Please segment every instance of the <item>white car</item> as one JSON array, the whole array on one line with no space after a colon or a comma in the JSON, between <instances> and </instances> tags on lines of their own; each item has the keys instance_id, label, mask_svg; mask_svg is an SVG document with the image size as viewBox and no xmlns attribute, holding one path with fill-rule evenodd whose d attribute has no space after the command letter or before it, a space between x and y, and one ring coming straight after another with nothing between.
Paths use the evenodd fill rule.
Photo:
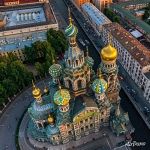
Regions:
<instances>
[{"instance_id":1,"label":"white car","mask_svg":"<svg viewBox=\"0 0 150 150\"><path fill-rule=\"evenodd\" d=\"M81 38L80 37L79 41L84 47L85 45L85 44Z\"/></svg>"},{"instance_id":2,"label":"white car","mask_svg":"<svg viewBox=\"0 0 150 150\"><path fill-rule=\"evenodd\" d=\"M86 40L84 41L88 44L90 44L88 40Z\"/></svg>"}]
</instances>

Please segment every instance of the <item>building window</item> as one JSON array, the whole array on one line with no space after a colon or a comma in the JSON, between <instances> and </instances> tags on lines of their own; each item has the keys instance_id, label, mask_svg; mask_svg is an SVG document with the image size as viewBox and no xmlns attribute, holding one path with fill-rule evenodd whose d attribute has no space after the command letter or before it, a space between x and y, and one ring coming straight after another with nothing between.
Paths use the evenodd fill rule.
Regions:
<instances>
[{"instance_id":1,"label":"building window","mask_svg":"<svg viewBox=\"0 0 150 150\"><path fill-rule=\"evenodd\" d=\"M82 126L81 131L84 131L84 128Z\"/></svg>"},{"instance_id":2,"label":"building window","mask_svg":"<svg viewBox=\"0 0 150 150\"><path fill-rule=\"evenodd\" d=\"M70 131L67 133L70 135L72 135L72 132Z\"/></svg>"},{"instance_id":3,"label":"building window","mask_svg":"<svg viewBox=\"0 0 150 150\"><path fill-rule=\"evenodd\" d=\"M76 60L76 66L78 66L78 60Z\"/></svg>"},{"instance_id":4,"label":"building window","mask_svg":"<svg viewBox=\"0 0 150 150\"><path fill-rule=\"evenodd\" d=\"M70 65L70 60L68 60L68 64Z\"/></svg>"}]
</instances>

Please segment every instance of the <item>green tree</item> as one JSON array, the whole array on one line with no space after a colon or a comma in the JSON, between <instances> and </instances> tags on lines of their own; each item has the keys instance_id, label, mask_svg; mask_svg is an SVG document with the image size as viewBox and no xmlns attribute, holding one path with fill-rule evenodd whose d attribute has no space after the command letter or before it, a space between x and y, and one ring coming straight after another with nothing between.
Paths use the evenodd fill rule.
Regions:
<instances>
[{"instance_id":1,"label":"green tree","mask_svg":"<svg viewBox=\"0 0 150 150\"><path fill-rule=\"evenodd\" d=\"M10 97L14 95L15 93L16 95L16 93L18 90L17 91L18 87L16 82L15 84L12 80L8 79L6 79L2 81L2 84L5 89L7 92L7 97Z\"/></svg>"},{"instance_id":2,"label":"green tree","mask_svg":"<svg viewBox=\"0 0 150 150\"><path fill-rule=\"evenodd\" d=\"M113 18L113 22L121 23L120 22L120 17L115 15Z\"/></svg>"},{"instance_id":3,"label":"green tree","mask_svg":"<svg viewBox=\"0 0 150 150\"><path fill-rule=\"evenodd\" d=\"M29 73L29 72L22 62L20 61L14 61L14 63L13 61L9 67L10 73L10 79L11 79L18 84L19 88L21 89L28 84L25 82L29 80L28 78L31 78L31 73Z\"/></svg>"},{"instance_id":4,"label":"green tree","mask_svg":"<svg viewBox=\"0 0 150 150\"><path fill-rule=\"evenodd\" d=\"M62 31L56 31L52 29L49 29L47 33L47 39L48 41L55 50L57 55L61 54L62 52L63 54L66 49L68 45L68 43L65 36Z\"/></svg>"},{"instance_id":5,"label":"green tree","mask_svg":"<svg viewBox=\"0 0 150 150\"><path fill-rule=\"evenodd\" d=\"M30 63L34 63L36 58L37 58L37 53L35 49L34 49L32 45L31 47L25 46L24 51L25 57L27 62Z\"/></svg>"},{"instance_id":6,"label":"green tree","mask_svg":"<svg viewBox=\"0 0 150 150\"><path fill-rule=\"evenodd\" d=\"M6 89L4 88L2 84L0 84L0 105L4 103L6 98Z\"/></svg>"},{"instance_id":7,"label":"green tree","mask_svg":"<svg viewBox=\"0 0 150 150\"><path fill-rule=\"evenodd\" d=\"M35 65L35 67L38 73L41 77L44 77L45 75L45 71L42 64L38 62L36 62Z\"/></svg>"},{"instance_id":8,"label":"green tree","mask_svg":"<svg viewBox=\"0 0 150 150\"><path fill-rule=\"evenodd\" d=\"M48 42L46 41L37 41L32 44L33 50L34 48L37 54L37 57L44 57L45 59L46 51L46 50L48 46Z\"/></svg>"},{"instance_id":9,"label":"green tree","mask_svg":"<svg viewBox=\"0 0 150 150\"><path fill-rule=\"evenodd\" d=\"M148 19L150 15L150 11L149 10L145 10L145 12L143 16L143 20L147 20Z\"/></svg>"},{"instance_id":10,"label":"green tree","mask_svg":"<svg viewBox=\"0 0 150 150\"><path fill-rule=\"evenodd\" d=\"M0 81L1 81L7 77L7 72L8 74L7 69L7 64L4 62L0 62Z\"/></svg>"}]
</instances>

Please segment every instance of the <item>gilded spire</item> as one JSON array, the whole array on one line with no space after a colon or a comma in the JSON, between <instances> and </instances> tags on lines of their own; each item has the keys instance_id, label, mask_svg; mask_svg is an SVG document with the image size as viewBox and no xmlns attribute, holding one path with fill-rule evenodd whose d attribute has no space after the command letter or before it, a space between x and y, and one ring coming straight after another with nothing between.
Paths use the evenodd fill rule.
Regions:
<instances>
[{"instance_id":1,"label":"gilded spire","mask_svg":"<svg viewBox=\"0 0 150 150\"><path fill-rule=\"evenodd\" d=\"M72 24L72 19L71 15L70 8L68 8L69 18L69 24Z\"/></svg>"},{"instance_id":2,"label":"gilded spire","mask_svg":"<svg viewBox=\"0 0 150 150\"><path fill-rule=\"evenodd\" d=\"M101 80L103 77L101 69L99 67L98 71L98 75Z\"/></svg>"},{"instance_id":3,"label":"gilded spire","mask_svg":"<svg viewBox=\"0 0 150 150\"><path fill-rule=\"evenodd\" d=\"M34 90L36 88L33 80L32 81L32 86Z\"/></svg>"},{"instance_id":4,"label":"gilded spire","mask_svg":"<svg viewBox=\"0 0 150 150\"><path fill-rule=\"evenodd\" d=\"M58 81L60 93L61 95L61 85L60 81Z\"/></svg>"},{"instance_id":5,"label":"gilded spire","mask_svg":"<svg viewBox=\"0 0 150 150\"><path fill-rule=\"evenodd\" d=\"M110 32L108 35L108 45L112 45L112 36Z\"/></svg>"},{"instance_id":6,"label":"gilded spire","mask_svg":"<svg viewBox=\"0 0 150 150\"><path fill-rule=\"evenodd\" d=\"M35 86L34 82L33 81L32 79L32 88L33 86L32 94L35 99L39 102L41 101L41 90Z\"/></svg>"}]
</instances>

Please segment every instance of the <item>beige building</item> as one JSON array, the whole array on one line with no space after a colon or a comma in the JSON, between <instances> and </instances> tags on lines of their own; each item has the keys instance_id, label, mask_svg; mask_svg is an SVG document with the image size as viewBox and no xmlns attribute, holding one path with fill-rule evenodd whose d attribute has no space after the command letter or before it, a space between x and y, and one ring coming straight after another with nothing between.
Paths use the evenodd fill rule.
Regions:
<instances>
[{"instance_id":1,"label":"beige building","mask_svg":"<svg viewBox=\"0 0 150 150\"><path fill-rule=\"evenodd\" d=\"M103 26L103 28L102 39L105 44L108 43L110 35L112 35L112 37L111 41L114 47L118 49L119 54L118 59L121 64L135 82L143 91L144 96L150 103L150 50L149 50L145 47L128 32L118 24L116 23L111 23L113 24L108 24Z\"/></svg>"},{"instance_id":2,"label":"beige building","mask_svg":"<svg viewBox=\"0 0 150 150\"><path fill-rule=\"evenodd\" d=\"M81 10L83 14L85 17L86 18L88 19L92 26L94 28L98 35L100 35L102 31L102 27L104 24L108 24L112 22L99 10L91 3L83 3L85 4L81 5Z\"/></svg>"},{"instance_id":3,"label":"beige building","mask_svg":"<svg viewBox=\"0 0 150 150\"><path fill-rule=\"evenodd\" d=\"M99 10L103 12L104 8L109 7L109 6L112 2L112 0L92 0L92 2Z\"/></svg>"},{"instance_id":4,"label":"beige building","mask_svg":"<svg viewBox=\"0 0 150 150\"><path fill-rule=\"evenodd\" d=\"M24 61L25 59L24 54L22 50L23 50L25 46L30 46L33 42L38 41L42 41L47 39L46 34L47 30L51 28L58 30L58 24L54 13L49 3L42 3L40 4L33 4L23 5L18 8L17 6L12 7L2 8L1 9L1 14L5 14L6 22L4 26L0 27L0 56L9 55L7 54L11 52L15 54L20 60ZM8 18L9 16L9 20L8 22Z\"/></svg>"}]
</instances>

